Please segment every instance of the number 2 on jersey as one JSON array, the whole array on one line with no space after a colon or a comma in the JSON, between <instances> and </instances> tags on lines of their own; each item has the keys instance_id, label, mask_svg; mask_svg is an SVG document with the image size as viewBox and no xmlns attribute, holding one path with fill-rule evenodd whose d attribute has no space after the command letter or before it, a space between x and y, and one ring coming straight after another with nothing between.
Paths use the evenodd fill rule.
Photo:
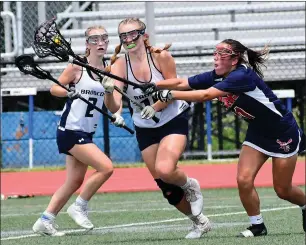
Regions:
<instances>
[{"instance_id":1,"label":"number 2 on jersey","mask_svg":"<svg viewBox=\"0 0 306 245\"><path fill-rule=\"evenodd\" d=\"M85 117L93 117L92 111L95 109L90 105L88 105L86 110ZM94 105L96 105L97 101L97 98L91 97L89 97L88 101L92 103Z\"/></svg>"}]
</instances>

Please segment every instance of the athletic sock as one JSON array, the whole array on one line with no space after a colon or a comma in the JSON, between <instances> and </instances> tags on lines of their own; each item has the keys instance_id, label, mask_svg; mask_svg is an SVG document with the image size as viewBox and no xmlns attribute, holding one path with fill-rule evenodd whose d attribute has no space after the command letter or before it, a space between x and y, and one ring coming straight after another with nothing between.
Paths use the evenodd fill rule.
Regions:
<instances>
[{"instance_id":1,"label":"athletic sock","mask_svg":"<svg viewBox=\"0 0 306 245\"><path fill-rule=\"evenodd\" d=\"M206 221L204 214L203 216L203 214L202 212L201 214L200 214L197 216L191 215L193 214L188 215L189 219L193 221L193 222L200 223L198 222L203 223Z\"/></svg>"},{"instance_id":2,"label":"athletic sock","mask_svg":"<svg viewBox=\"0 0 306 245\"><path fill-rule=\"evenodd\" d=\"M56 215L50 212L46 211L45 210L41 216L41 219L53 221L55 219Z\"/></svg>"},{"instance_id":3,"label":"athletic sock","mask_svg":"<svg viewBox=\"0 0 306 245\"><path fill-rule=\"evenodd\" d=\"M76 205L87 208L88 202L88 201L83 199L82 197L78 196L75 202L76 204Z\"/></svg>"},{"instance_id":4,"label":"athletic sock","mask_svg":"<svg viewBox=\"0 0 306 245\"><path fill-rule=\"evenodd\" d=\"M254 216L249 216L250 222L252 225L258 225L264 223L264 222L263 218L261 214Z\"/></svg>"},{"instance_id":5,"label":"athletic sock","mask_svg":"<svg viewBox=\"0 0 306 245\"><path fill-rule=\"evenodd\" d=\"M184 190L185 190L190 187L190 179L187 175L187 179L186 183L182 186L179 186Z\"/></svg>"}]
</instances>

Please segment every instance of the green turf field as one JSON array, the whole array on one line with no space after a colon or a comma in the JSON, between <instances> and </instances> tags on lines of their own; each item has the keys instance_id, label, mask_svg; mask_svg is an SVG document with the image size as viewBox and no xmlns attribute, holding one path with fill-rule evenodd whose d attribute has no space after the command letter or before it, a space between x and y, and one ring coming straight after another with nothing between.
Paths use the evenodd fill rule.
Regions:
<instances>
[{"instance_id":1,"label":"green turf field","mask_svg":"<svg viewBox=\"0 0 306 245\"><path fill-rule=\"evenodd\" d=\"M188 240L184 239L192 223L165 202L160 192L100 194L95 196L90 203L90 217L96 228L86 235L69 217L65 211L69 204L74 201L75 197L65 207L63 212L58 215L57 222L61 230L67 231L67 237L40 237L32 233L31 229L33 224L47 205L50 197L36 197L29 199L12 199L1 201L1 244L20 244L27 245L40 244L47 245L62 244L81 245L94 244L118 244L129 245L136 244L151 245L155 244L176 245L180 244L231 245L245 244L250 245L301 245L305 244L305 234L302 229L301 210L290 204L277 198L273 190L269 188L258 188L261 199L262 210L269 235L265 237L253 238L235 238L237 234L249 225L247 217L242 208L236 189L203 190L205 201L205 214L209 216L213 224L213 230L198 240Z\"/></svg>"}]
</instances>

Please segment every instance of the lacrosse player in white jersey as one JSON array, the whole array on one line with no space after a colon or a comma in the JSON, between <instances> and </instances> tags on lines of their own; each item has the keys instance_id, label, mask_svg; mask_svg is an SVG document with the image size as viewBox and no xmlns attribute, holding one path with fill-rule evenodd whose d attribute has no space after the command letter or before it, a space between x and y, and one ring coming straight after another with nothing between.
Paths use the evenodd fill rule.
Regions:
<instances>
[{"instance_id":1,"label":"lacrosse player in white jersey","mask_svg":"<svg viewBox=\"0 0 306 245\"><path fill-rule=\"evenodd\" d=\"M211 225L207 217L202 214L203 204L203 198L198 181L196 179L190 178L180 169L176 165L186 146L188 130L188 112L190 105L186 102L181 100L170 103L155 102L151 95L145 96L142 90L129 85L125 87L122 82L116 81L116 86L125 90L129 96L144 106L143 110L139 109L136 104L130 103L130 110L135 127L138 144L145 162L152 176L161 190L168 202L190 218L193 222L193 229L185 238L199 238L202 234L207 232L211 229ZM139 84L152 83L169 78L176 78L176 68L174 60L171 55L167 50L171 45L167 45L164 49L159 49L151 47L148 40L148 36L145 32L145 24L137 18L129 18L120 22L118 29L119 36L121 44L115 48L115 53L111 59L111 67L106 68L113 74ZM114 91L117 104L121 105L122 101L122 95ZM119 58L115 57L120 52L122 45L127 51L126 55ZM161 120L158 123L154 122L151 118L155 115Z\"/></svg>"},{"instance_id":2,"label":"lacrosse player in white jersey","mask_svg":"<svg viewBox=\"0 0 306 245\"><path fill-rule=\"evenodd\" d=\"M57 130L57 144L60 153L66 154L66 178L65 182L53 195L47 208L33 226L33 231L42 235L57 236L64 236L63 232L57 231L55 223L56 216L70 198L83 184L85 175L89 166L96 170L88 179L85 183L80 193L73 204L68 208L67 212L72 219L79 225L88 230L93 229L94 226L88 217L88 202L105 181L109 179L113 172L113 168L112 161L93 143L92 138L97 126L98 121L100 117L100 113L84 102L78 99L80 95L101 109L104 101L110 112L115 113L119 108L112 101L114 100L113 93L114 85L113 81L104 76L102 81L88 70L77 65L69 64L58 79L61 84L68 85L71 91L67 93L67 91L57 85L53 85L50 91L52 95L59 97L68 97L67 101L63 110ZM86 39L86 60L90 65L99 69L104 70L106 65L103 58L108 46L109 41L106 29L102 26L94 26L88 28L85 33ZM117 116L116 121L116 125L124 125L123 119Z\"/></svg>"}]
</instances>

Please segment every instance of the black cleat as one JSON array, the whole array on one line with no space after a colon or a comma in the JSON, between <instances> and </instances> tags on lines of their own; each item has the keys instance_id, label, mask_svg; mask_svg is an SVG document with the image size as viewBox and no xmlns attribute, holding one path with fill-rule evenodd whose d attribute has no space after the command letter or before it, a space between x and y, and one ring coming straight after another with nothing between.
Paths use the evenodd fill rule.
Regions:
<instances>
[{"instance_id":1,"label":"black cleat","mask_svg":"<svg viewBox=\"0 0 306 245\"><path fill-rule=\"evenodd\" d=\"M304 210L306 209L302 210L303 226L304 232L306 232L306 210Z\"/></svg>"},{"instance_id":2,"label":"black cleat","mask_svg":"<svg viewBox=\"0 0 306 245\"><path fill-rule=\"evenodd\" d=\"M237 237L248 237L263 236L267 235L267 230L263 222L262 224L254 225L254 224L246 229L246 230L240 233Z\"/></svg>"}]
</instances>

